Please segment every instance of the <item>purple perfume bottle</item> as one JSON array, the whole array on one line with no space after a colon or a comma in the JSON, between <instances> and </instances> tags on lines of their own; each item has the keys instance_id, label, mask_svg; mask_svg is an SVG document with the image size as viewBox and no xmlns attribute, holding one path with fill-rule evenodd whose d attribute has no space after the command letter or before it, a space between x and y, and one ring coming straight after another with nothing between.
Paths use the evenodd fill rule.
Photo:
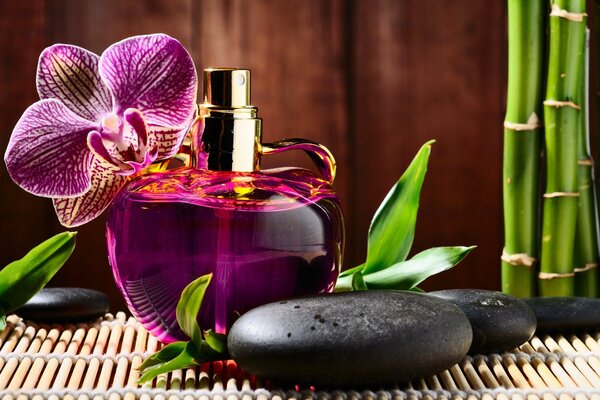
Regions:
<instances>
[{"instance_id":1,"label":"purple perfume bottle","mask_svg":"<svg viewBox=\"0 0 600 400\"><path fill-rule=\"evenodd\" d=\"M133 315L160 341L186 340L176 321L176 305L185 286L201 275L214 273L197 320L201 327L224 334L239 315L261 304L308 294L332 291L340 269L343 250L344 228L340 205L332 186L335 170L334 159L326 148L316 143L299 139L291 139L269 144L261 144L261 121L257 116L257 108L250 105L250 71L238 69L209 69L204 71L204 102L200 106L200 115L190 132L191 166L144 175L133 180L122 190L110 209L107 225L108 252L115 280ZM260 169L260 156L293 149L304 150L314 161L321 175L299 168Z\"/></svg>"}]
</instances>

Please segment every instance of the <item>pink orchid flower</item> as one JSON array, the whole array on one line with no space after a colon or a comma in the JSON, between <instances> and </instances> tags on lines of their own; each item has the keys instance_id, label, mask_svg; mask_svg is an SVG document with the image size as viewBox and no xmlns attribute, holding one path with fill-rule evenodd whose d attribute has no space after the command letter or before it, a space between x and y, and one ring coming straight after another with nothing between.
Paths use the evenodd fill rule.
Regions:
<instances>
[{"instance_id":1,"label":"pink orchid flower","mask_svg":"<svg viewBox=\"0 0 600 400\"><path fill-rule=\"evenodd\" d=\"M45 49L40 56L37 72L37 89L41 99L26 110L13 130L4 158L10 176L22 188L35 195L52 198L60 222L66 226L77 226L92 220L104 211L127 180L157 160L169 158L177 152L196 111L197 76L194 64L189 54L178 41L164 34L155 34L128 38L111 46L100 56L77 46L58 44Z\"/></svg>"}]
</instances>

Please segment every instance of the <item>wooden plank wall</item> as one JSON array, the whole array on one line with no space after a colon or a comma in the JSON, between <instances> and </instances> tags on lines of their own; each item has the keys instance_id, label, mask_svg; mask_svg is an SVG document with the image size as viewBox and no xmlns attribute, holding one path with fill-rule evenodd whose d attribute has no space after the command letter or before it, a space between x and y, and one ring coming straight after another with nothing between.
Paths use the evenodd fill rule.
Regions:
<instances>
[{"instance_id":1,"label":"wooden plank wall","mask_svg":"<svg viewBox=\"0 0 600 400\"><path fill-rule=\"evenodd\" d=\"M241 66L253 69L253 100L264 119L264 141L285 137L303 136L330 146L340 165L337 187L345 208L348 239L345 263L348 267L364 261L369 221L378 205L419 148L428 139L436 138L423 194L414 247L415 251L439 245L477 244L479 248L457 268L427 282L425 289L464 287L499 288L499 257L502 245L501 192L501 160L506 46L505 1L455 0L449 3L436 0L198 0L102 0L33 0L27 2L0 0L0 150L4 151L12 128L25 108L36 99L34 74L37 57L45 46L58 42L80 45L100 54L109 44L131 35L163 31L178 38L191 52L199 70L208 66ZM31 196L14 185L0 167L0 264L5 264L53 233L61 231L48 201ZM100 289L112 295L115 309L124 308L112 281L104 244L104 217L79 229L78 248L70 261L54 280L53 285L86 286ZM303 154L275 155L268 165L310 165Z\"/></svg>"}]
</instances>

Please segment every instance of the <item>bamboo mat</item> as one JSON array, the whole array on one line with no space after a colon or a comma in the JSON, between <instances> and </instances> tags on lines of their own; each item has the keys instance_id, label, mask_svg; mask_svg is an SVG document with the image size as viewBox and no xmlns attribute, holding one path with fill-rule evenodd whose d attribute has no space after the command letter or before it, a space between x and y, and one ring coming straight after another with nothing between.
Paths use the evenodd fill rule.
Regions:
<instances>
[{"instance_id":1,"label":"bamboo mat","mask_svg":"<svg viewBox=\"0 0 600 400\"><path fill-rule=\"evenodd\" d=\"M528 400L600 399L600 332L535 337L519 349L502 354L468 357L459 364L439 374L401 387L360 391L320 391L314 388L277 388L267 381L258 380L245 374L232 362L221 362L160 376L153 382L139 387L136 383L138 373L137 368L145 357L157 350L161 345L132 318L127 319L123 312L113 316L109 314L102 320L91 324L69 325L37 325L22 322L15 316L10 316L8 328L0 335L0 395L7 400L77 399L100 400L138 399L143 400L154 398L164 400L193 399L242 400L327 399L343 400L352 399L425 399L462 399L505 400L510 398Z\"/></svg>"}]
</instances>

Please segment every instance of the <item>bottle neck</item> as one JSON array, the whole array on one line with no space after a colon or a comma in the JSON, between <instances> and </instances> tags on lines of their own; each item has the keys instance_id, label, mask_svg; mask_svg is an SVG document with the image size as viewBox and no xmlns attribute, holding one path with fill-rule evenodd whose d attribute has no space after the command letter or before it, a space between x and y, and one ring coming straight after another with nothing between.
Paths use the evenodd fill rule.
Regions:
<instances>
[{"instance_id":1,"label":"bottle neck","mask_svg":"<svg viewBox=\"0 0 600 400\"><path fill-rule=\"evenodd\" d=\"M260 170L261 126L261 119L256 118L256 108L251 106L233 109L229 108L225 109L213 107L202 103L199 108L200 116L191 131L192 161L192 167L218 171L252 172Z\"/></svg>"}]
</instances>

